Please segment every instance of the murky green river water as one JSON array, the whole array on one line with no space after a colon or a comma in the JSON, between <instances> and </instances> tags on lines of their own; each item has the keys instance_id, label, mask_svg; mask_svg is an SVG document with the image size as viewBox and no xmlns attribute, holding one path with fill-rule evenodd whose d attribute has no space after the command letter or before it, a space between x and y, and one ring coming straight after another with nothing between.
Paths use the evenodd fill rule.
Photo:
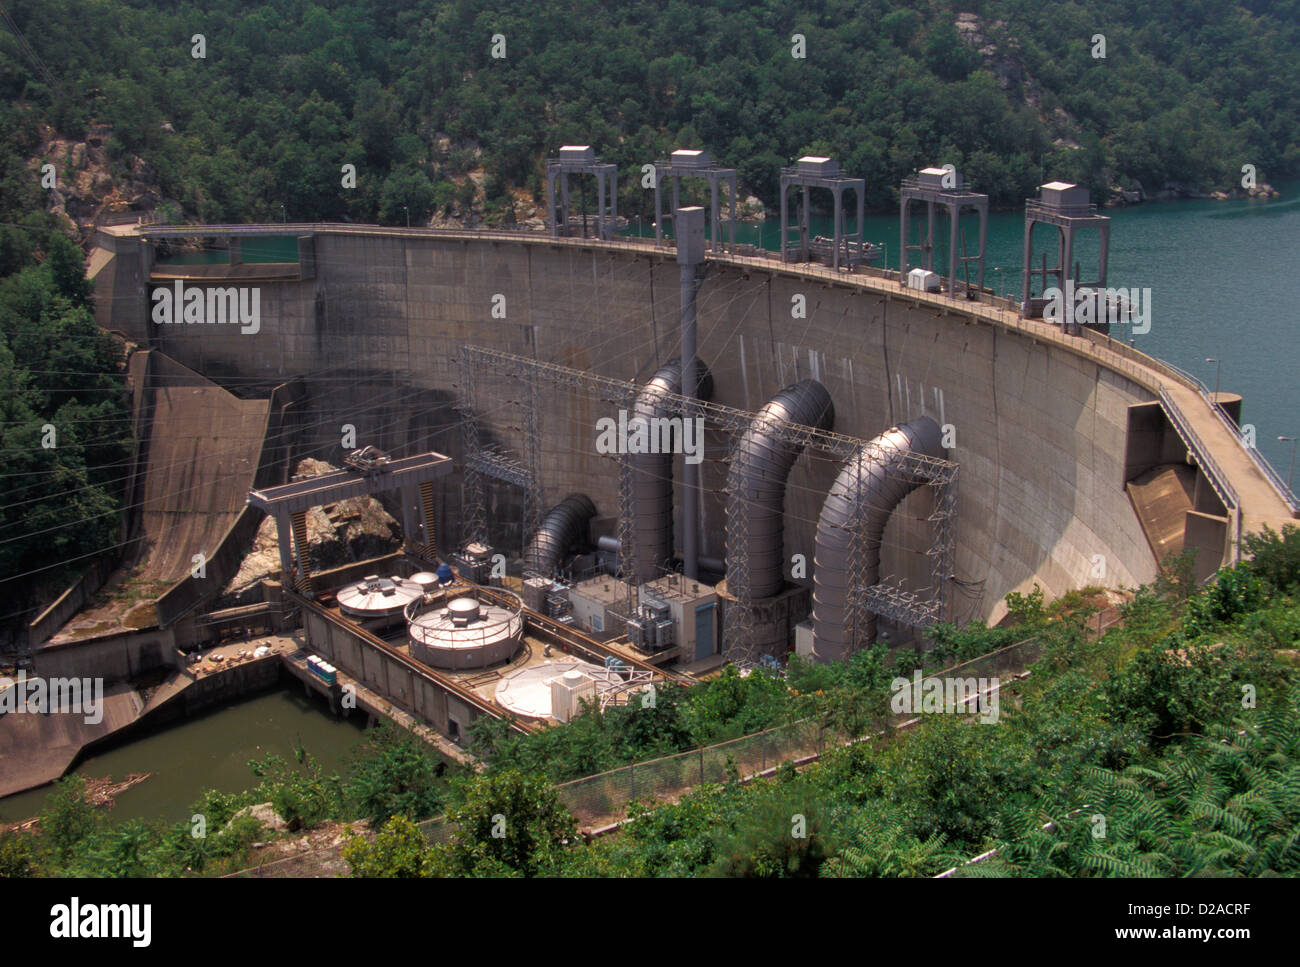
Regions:
<instances>
[{"instance_id":1,"label":"murky green river water","mask_svg":"<svg viewBox=\"0 0 1300 967\"><path fill-rule=\"evenodd\" d=\"M320 698L307 698L300 687L287 687L212 710L86 759L73 771L87 776L123 778L129 773L152 772L154 776L120 794L110 815L117 820L137 818L179 821L191 816L189 808L203 789L215 788L234 793L257 784L247 763L273 753L291 760L299 743L330 773L343 767L352 748L363 735L364 718L336 719ZM50 786L0 800L0 821L10 822L33 816L41 810Z\"/></svg>"}]
</instances>

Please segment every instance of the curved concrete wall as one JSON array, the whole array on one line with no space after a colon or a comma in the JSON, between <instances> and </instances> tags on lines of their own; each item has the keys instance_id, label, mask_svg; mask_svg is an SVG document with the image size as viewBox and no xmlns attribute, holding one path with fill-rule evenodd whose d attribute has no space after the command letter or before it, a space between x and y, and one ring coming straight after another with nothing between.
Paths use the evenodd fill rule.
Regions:
<instances>
[{"instance_id":1,"label":"curved concrete wall","mask_svg":"<svg viewBox=\"0 0 1300 967\"><path fill-rule=\"evenodd\" d=\"M699 355L713 366L715 401L755 411L782 388L807 377L821 381L835 402L838 431L865 439L922 414L951 427L950 457L959 463L956 573L964 588L953 595L952 618L1000 617L1004 593L1039 582L1051 596L1083 583L1136 584L1153 577L1156 564L1123 488L1126 406L1152 397L1129 379L1053 344L905 298L895 289L877 291L800 276L793 267L714 264L699 291ZM433 447L460 459L460 439L449 403L458 391L457 347L472 342L642 383L678 349L679 271L671 255L583 247L534 239L511 241L325 232L315 235L316 278L261 285L262 331L246 336L235 326L148 325L155 346L213 379L238 375L240 386L269 386L303 375L311 400L305 433L319 456L339 457L341 425L354 424L358 441L402 452ZM599 507L617 506L616 462L595 452L596 420L614 413L610 404L541 388L545 503L573 490L588 493ZM885 531L881 572L920 587L927 584L930 494L924 487L903 501ZM791 472L786 502L785 557L802 553L811 564L817 515L838 467L834 461L810 453ZM486 439L519 449L520 391L512 382L479 374L479 411L491 427ZM720 557L724 551L725 461L711 457L703 464L701 554ZM458 539L460 484L454 477L445 489L440 529ZM724 434L706 434L710 454L726 454ZM792 315L796 295L806 300L806 317Z\"/></svg>"}]
</instances>

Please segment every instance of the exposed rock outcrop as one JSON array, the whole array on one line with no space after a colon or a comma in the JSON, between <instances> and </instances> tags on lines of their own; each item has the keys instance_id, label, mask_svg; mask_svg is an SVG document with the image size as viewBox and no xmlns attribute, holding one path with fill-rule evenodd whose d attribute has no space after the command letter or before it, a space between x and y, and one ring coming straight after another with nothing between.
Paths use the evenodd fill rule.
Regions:
<instances>
[{"instance_id":1,"label":"exposed rock outcrop","mask_svg":"<svg viewBox=\"0 0 1300 967\"><path fill-rule=\"evenodd\" d=\"M92 125L83 142L60 136L47 124L41 130L41 142L27 166L40 178L45 164L54 165L55 186L47 191L47 209L61 214L87 234L98 221L110 215L147 214L165 206L180 207L175 201L164 197L158 185L156 172L145 160L137 156L111 158L109 146L113 136L113 129L106 125Z\"/></svg>"},{"instance_id":2,"label":"exposed rock outcrop","mask_svg":"<svg viewBox=\"0 0 1300 967\"><path fill-rule=\"evenodd\" d=\"M306 518L308 541L306 556L308 566L312 572L338 567L352 562L385 555L399 549L402 539L400 525L374 497L352 498L311 509ZM258 602L262 599L261 581L276 574L280 569L278 537L274 519L268 516L260 524L250 552L244 559L239 570L224 589L216 607L230 607ZM313 476L339 469L323 461L308 458L297 463L295 476Z\"/></svg>"}]
</instances>

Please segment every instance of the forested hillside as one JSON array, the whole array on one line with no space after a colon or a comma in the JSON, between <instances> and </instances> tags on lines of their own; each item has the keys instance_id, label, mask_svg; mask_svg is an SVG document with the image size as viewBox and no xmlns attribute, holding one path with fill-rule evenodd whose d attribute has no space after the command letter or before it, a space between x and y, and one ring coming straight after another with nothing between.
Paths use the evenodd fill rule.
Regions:
<instances>
[{"instance_id":1,"label":"forested hillside","mask_svg":"<svg viewBox=\"0 0 1300 967\"><path fill-rule=\"evenodd\" d=\"M90 162L73 144L102 140L105 170L84 179L75 217L98 205L151 207L206 221L348 219L394 223L451 214L473 224L534 216L544 157L563 142L589 143L622 170L620 209L634 215L646 204L632 171L677 146L698 145L740 169L743 190L773 204L780 166L807 152L835 155L849 172L867 176L871 207L888 207L899 178L926 163L954 163L998 204L1016 205L1048 174L1087 182L1099 198L1114 189L1151 194L1238 188L1243 164L1254 164L1263 180L1300 173L1300 2L1086 0L1062 5L1023 0L968 0L904 5L893 0L788 4L765 0L553 0L524 4L445 0L22 0L9 5L11 29L0 33L5 163L3 207L12 212L18 181L40 161L55 162L66 185ZM345 163L357 168L355 189L342 185ZM794 34L802 34L804 58L795 57Z\"/></svg>"}]
</instances>

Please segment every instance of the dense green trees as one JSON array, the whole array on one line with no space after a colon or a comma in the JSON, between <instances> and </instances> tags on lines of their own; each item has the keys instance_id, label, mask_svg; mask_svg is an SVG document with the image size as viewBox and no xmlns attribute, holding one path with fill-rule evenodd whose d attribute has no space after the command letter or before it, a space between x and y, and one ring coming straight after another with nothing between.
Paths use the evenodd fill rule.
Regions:
<instances>
[{"instance_id":1,"label":"dense green trees","mask_svg":"<svg viewBox=\"0 0 1300 967\"><path fill-rule=\"evenodd\" d=\"M93 120L111 124L124 158L139 154L158 170L164 193L181 201L187 213L209 221L278 218L282 203L290 219L348 218L399 223L428 214L427 184L462 183L475 168L539 195L542 158L562 142L589 143L626 172L683 143L696 143L742 169L744 186L770 204L776 198L778 166L819 145L868 178L872 207L887 207L899 178L925 163L954 163L999 204L1019 204L1046 171L1093 186L1229 188L1247 162L1274 179L1299 172L1300 24L1294 1L1262 7L1231 3L1115 5L1093 0L1061 9L1024 0L979 3L979 23L956 23L960 5L941 5L924 14L889 0L792 10L785 4L590 2L511 7L478 0L417 0L379 5L348 0L177 1L47 2L17 5L13 15L51 76L24 57L8 35L0 39L0 87L16 145L31 149L38 120L79 139ZM625 177L620 208L643 211L639 188ZM340 166L357 164L357 188L341 187ZM205 35L206 58L191 56L193 34ZM22 163L5 166L7 181L24 178ZM1092 56L1097 32L1106 37L1106 57ZM793 57L795 33L804 35L804 58ZM497 34L505 38L504 58L491 55Z\"/></svg>"},{"instance_id":2,"label":"dense green trees","mask_svg":"<svg viewBox=\"0 0 1300 967\"><path fill-rule=\"evenodd\" d=\"M421 830L405 816L397 815L382 825L372 839L354 836L342 850L354 877L500 877L556 875L568 859L569 850L577 846L576 826L551 785L543 779L509 770L489 776L470 776L454 784L446 819L451 836L447 841L430 846Z\"/></svg>"},{"instance_id":3,"label":"dense green trees","mask_svg":"<svg viewBox=\"0 0 1300 967\"><path fill-rule=\"evenodd\" d=\"M429 818L439 811L444 799L446 764L433 755L426 743L413 734L399 729L385 720L367 732L366 740L353 751L346 781L345 793L360 816L379 824L394 815L403 815L418 820Z\"/></svg>"},{"instance_id":4,"label":"dense green trees","mask_svg":"<svg viewBox=\"0 0 1300 967\"><path fill-rule=\"evenodd\" d=\"M513 734L504 722L483 718L471 726L471 749L486 759L490 770L518 770L562 782L612 769L631 762L652 759L748 735L794 721L807 720L838 733L859 734L880 723L886 714L889 682L898 674L911 674L917 662L910 654L891 659L883 646L860 651L846 662L822 667L794 657L784 678L761 668L744 677L730 665L720 675L687 690L671 684L660 684L653 695L634 695L627 705L608 707L603 713L589 708L563 726L528 735Z\"/></svg>"},{"instance_id":5,"label":"dense green trees","mask_svg":"<svg viewBox=\"0 0 1300 967\"><path fill-rule=\"evenodd\" d=\"M84 565L86 555L114 547L118 529L124 467L132 439L119 344L95 325L81 252L63 234L52 231L40 241L44 251L33 248L30 257L42 259L0 280L0 449L7 457L5 498L0 508L0 574L11 578L29 570L51 580ZM60 568L62 562L83 562Z\"/></svg>"},{"instance_id":6,"label":"dense green trees","mask_svg":"<svg viewBox=\"0 0 1300 967\"><path fill-rule=\"evenodd\" d=\"M433 854L423 834L415 823L404 815L394 815L380 827L373 839L360 836L353 836L343 848L342 855L349 864L351 875L358 877L414 878L435 875L436 871Z\"/></svg>"}]
</instances>

